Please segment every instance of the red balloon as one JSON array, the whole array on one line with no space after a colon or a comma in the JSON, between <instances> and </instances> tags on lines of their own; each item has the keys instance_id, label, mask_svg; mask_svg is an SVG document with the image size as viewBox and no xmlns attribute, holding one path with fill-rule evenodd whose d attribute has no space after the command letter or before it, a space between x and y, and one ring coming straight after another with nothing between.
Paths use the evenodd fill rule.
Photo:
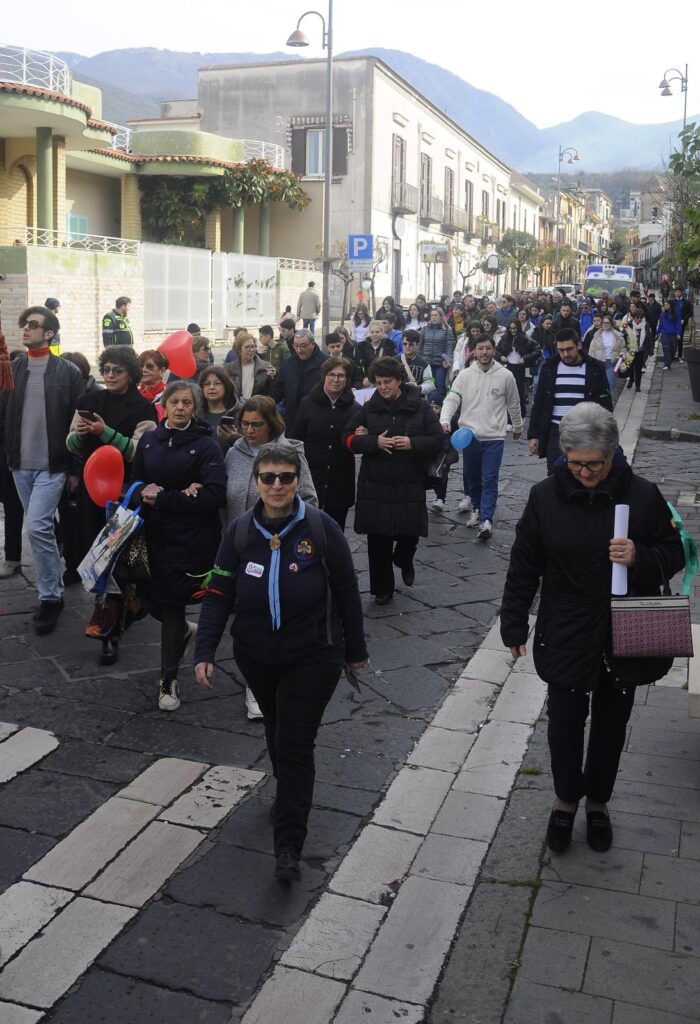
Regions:
<instances>
[{"instance_id":1,"label":"red balloon","mask_svg":"<svg viewBox=\"0 0 700 1024\"><path fill-rule=\"evenodd\" d=\"M188 378L195 374L196 364L192 349L193 337L187 330L181 330L173 333L158 346L158 350L162 352L167 356L169 363L169 368L177 377Z\"/></svg>"},{"instance_id":2,"label":"red balloon","mask_svg":"<svg viewBox=\"0 0 700 1024\"><path fill-rule=\"evenodd\" d=\"M93 502L101 507L105 507L107 502L119 500L124 480L124 462L121 454L116 448L110 445L103 445L91 454L84 465L83 477L86 488Z\"/></svg>"}]
</instances>

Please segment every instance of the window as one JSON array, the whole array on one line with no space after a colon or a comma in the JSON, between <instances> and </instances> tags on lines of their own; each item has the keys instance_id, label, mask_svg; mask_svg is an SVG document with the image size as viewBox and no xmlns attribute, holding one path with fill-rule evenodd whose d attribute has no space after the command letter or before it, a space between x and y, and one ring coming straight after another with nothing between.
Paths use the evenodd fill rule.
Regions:
<instances>
[{"instance_id":1,"label":"window","mask_svg":"<svg viewBox=\"0 0 700 1024\"><path fill-rule=\"evenodd\" d=\"M306 174L309 176L320 176L324 174L324 142L325 130L321 129L309 129L306 133Z\"/></svg>"},{"instance_id":2,"label":"window","mask_svg":"<svg viewBox=\"0 0 700 1024\"><path fill-rule=\"evenodd\" d=\"M392 182L394 185L404 183L406 178L406 141L400 136L395 133L392 137Z\"/></svg>"},{"instance_id":3,"label":"window","mask_svg":"<svg viewBox=\"0 0 700 1024\"><path fill-rule=\"evenodd\" d=\"M527 210L523 210L523 224L522 228L523 232L527 232Z\"/></svg>"},{"instance_id":4,"label":"window","mask_svg":"<svg viewBox=\"0 0 700 1024\"><path fill-rule=\"evenodd\" d=\"M500 225L501 221L502 203L501 199L497 197L496 202L496 217L495 219L496 223Z\"/></svg>"},{"instance_id":5,"label":"window","mask_svg":"<svg viewBox=\"0 0 700 1024\"><path fill-rule=\"evenodd\" d=\"M473 213L473 183L467 180L465 183L465 210L471 220Z\"/></svg>"},{"instance_id":6,"label":"window","mask_svg":"<svg viewBox=\"0 0 700 1024\"><path fill-rule=\"evenodd\" d=\"M85 215L70 213L67 216L67 227L69 238L73 241L83 239L88 233L88 217Z\"/></svg>"},{"instance_id":7,"label":"window","mask_svg":"<svg viewBox=\"0 0 700 1024\"><path fill-rule=\"evenodd\" d=\"M487 240L489 236L489 201L490 199L488 191L482 189L481 215L483 219L482 232L482 239Z\"/></svg>"},{"instance_id":8,"label":"window","mask_svg":"<svg viewBox=\"0 0 700 1024\"><path fill-rule=\"evenodd\" d=\"M451 168L447 167L445 168L444 191L444 199L445 207L454 207L454 172Z\"/></svg>"},{"instance_id":9,"label":"window","mask_svg":"<svg viewBox=\"0 0 700 1024\"><path fill-rule=\"evenodd\" d=\"M432 158L426 154L421 154L421 201L429 199L432 193Z\"/></svg>"},{"instance_id":10,"label":"window","mask_svg":"<svg viewBox=\"0 0 700 1024\"><path fill-rule=\"evenodd\" d=\"M325 128L321 126L306 128L293 128L292 133L292 171L301 176L321 176L325 173L324 162ZM332 172L335 177L348 174L348 128L344 126L333 126Z\"/></svg>"}]
</instances>

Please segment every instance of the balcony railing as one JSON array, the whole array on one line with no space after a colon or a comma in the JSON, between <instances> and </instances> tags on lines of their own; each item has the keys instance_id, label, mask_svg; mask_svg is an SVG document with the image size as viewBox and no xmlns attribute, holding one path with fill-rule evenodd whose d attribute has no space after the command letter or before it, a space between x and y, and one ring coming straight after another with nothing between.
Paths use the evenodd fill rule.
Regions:
<instances>
[{"instance_id":1,"label":"balcony railing","mask_svg":"<svg viewBox=\"0 0 700 1024\"><path fill-rule=\"evenodd\" d=\"M54 55L41 51L2 45L0 49L0 81L14 82L47 90L69 96L72 78L70 69L67 63Z\"/></svg>"},{"instance_id":2,"label":"balcony railing","mask_svg":"<svg viewBox=\"0 0 700 1024\"><path fill-rule=\"evenodd\" d=\"M123 152L128 154L132 152L132 130L126 126L116 125L117 133L112 137L111 148L113 150Z\"/></svg>"},{"instance_id":3,"label":"balcony railing","mask_svg":"<svg viewBox=\"0 0 700 1024\"><path fill-rule=\"evenodd\" d=\"M307 272L315 270L317 261L292 258L278 258L277 261L279 269L284 269L304 271Z\"/></svg>"},{"instance_id":4,"label":"balcony railing","mask_svg":"<svg viewBox=\"0 0 700 1024\"><path fill-rule=\"evenodd\" d=\"M89 251L120 254L125 255L140 255L141 249L141 243L137 240L62 231L39 228L27 227L18 230L17 234L24 236L24 244L28 246L34 246L77 249Z\"/></svg>"},{"instance_id":5,"label":"balcony railing","mask_svg":"<svg viewBox=\"0 0 700 1024\"><path fill-rule=\"evenodd\" d=\"M420 212L420 216L422 221L441 224L443 222L444 214L444 203L437 196L421 195Z\"/></svg>"},{"instance_id":6,"label":"balcony railing","mask_svg":"<svg viewBox=\"0 0 700 1024\"><path fill-rule=\"evenodd\" d=\"M264 160L273 166L280 169L284 168L285 158L284 148L276 144L255 140L243 140L244 152L244 161L249 162L255 159L260 159Z\"/></svg>"},{"instance_id":7,"label":"balcony railing","mask_svg":"<svg viewBox=\"0 0 700 1024\"><path fill-rule=\"evenodd\" d=\"M578 248L581 253L588 254L590 250L590 248L588 244L582 241L579 241Z\"/></svg>"},{"instance_id":8,"label":"balcony railing","mask_svg":"<svg viewBox=\"0 0 700 1024\"><path fill-rule=\"evenodd\" d=\"M418 188L403 181L393 181L391 202L393 211L397 213L403 213L414 214L418 212L419 202Z\"/></svg>"},{"instance_id":9,"label":"balcony railing","mask_svg":"<svg viewBox=\"0 0 700 1024\"><path fill-rule=\"evenodd\" d=\"M464 231L471 230L470 218L465 210L452 204L445 204L442 225L443 229L447 231Z\"/></svg>"}]
</instances>

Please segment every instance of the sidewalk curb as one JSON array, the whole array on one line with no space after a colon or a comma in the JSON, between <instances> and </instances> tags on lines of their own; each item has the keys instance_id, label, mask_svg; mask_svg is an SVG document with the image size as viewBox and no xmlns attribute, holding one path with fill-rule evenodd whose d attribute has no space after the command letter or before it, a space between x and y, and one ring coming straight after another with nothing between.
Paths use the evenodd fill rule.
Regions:
<instances>
[{"instance_id":1,"label":"sidewalk curb","mask_svg":"<svg viewBox=\"0 0 700 1024\"><path fill-rule=\"evenodd\" d=\"M700 433L691 431L685 431L675 428L653 427L640 427L640 436L644 437L648 439L664 441L676 441L700 443Z\"/></svg>"}]
</instances>

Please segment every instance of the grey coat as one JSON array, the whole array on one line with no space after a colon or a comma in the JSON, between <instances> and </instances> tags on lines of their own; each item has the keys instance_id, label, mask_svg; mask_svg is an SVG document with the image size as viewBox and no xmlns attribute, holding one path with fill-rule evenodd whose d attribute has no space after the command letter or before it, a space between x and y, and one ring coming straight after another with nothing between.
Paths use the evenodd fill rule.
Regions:
<instances>
[{"instance_id":1,"label":"grey coat","mask_svg":"<svg viewBox=\"0 0 700 1024\"><path fill-rule=\"evenodd\" d=\"M251 447L245 438L238 438L225 456L225 467L227 476L226 495L226 519L227 523L253 507L259 498L252 471L254 459L258 449ZM318 507L318 499L304 451L303 442L285 437L284 433L277 439L278 443L291 445L298 450L301 460L301 472L299 482L298 494L305 503Z\"/></svg>"}]
</instances>

